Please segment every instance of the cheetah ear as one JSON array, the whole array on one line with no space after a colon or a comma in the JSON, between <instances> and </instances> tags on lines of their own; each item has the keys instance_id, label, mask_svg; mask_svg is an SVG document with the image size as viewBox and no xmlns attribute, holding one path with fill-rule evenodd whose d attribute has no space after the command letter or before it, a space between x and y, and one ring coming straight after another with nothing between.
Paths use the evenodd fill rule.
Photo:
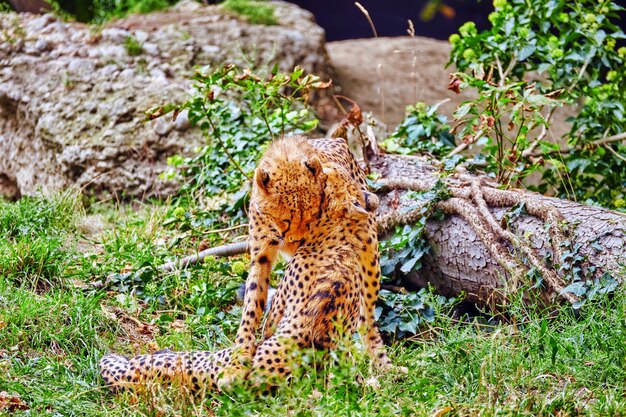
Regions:
<instances>
[{"instance_id":1,"label":"cheetah ear","mask_svg":"<svg viewBox=\"0 0 626 417\"><path fill-rule=\"evenodd\" d=\"M317 156L314 156L309 159L305 161L304 160L304 164L307 168L313 175L315 177L317 177L322 170L322 166L321 162Z\"/></svg>"},{"instance_id":2,"label":"cheetah ear","mask_svg":"<svg viewBox=\"0 0 626 417\"><path fill-rule=\"evenodd\" d=\"M365 202L365 210L369 212L374 212L379 206L379 200L377 195L368 191L363 190L362 192Z\"/></svg>"},{"instance_id":3,"label":"cheetah ear","mask_svg":"<svg viewBox=\"0 0 626 417\"><path fill-rule=\"evenodd\" d=\"M367 217L368 213L367 208L365 208L358 202L356 201L350 204L349 202L347 210L349 216L348 217L354 218Z\"/></svg>"},{"instance_id":4,"label":"cheetah ear","mask_svg":"<svg viewBox=\"0 0 626 417\"><path fill-rule=\"evenodd\" d=\"M255 176L254 174L255 181L258 187L266 193L268 192L268 186L270 178L270 174L268 172L261 168L257 168L255 171Z\"/></svg>"}]
</instances>

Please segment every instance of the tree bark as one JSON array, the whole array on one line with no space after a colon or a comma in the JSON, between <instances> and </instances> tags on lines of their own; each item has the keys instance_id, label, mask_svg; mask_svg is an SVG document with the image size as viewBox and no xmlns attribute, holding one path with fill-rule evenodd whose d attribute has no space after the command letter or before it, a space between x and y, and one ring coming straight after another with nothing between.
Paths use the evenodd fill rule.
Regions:
<instances>
[{"instance_id":1,"label":"tree bark","mask_svg":"<svg viewBox=\"0 0 626 417\"><path fill-rule=\"evenodd\" d=\"M573 303L578 297L562 291L570 282L562 270L545 261L548 255L557 264L562 264L561 259L576 257L585 274L586 279L598 278L607 273L620 282L626 278L626 214L541 195L522 190L503 191L487 177L458 171L444 180L452 191L452 197L439 203L437 207L445 213L444 220L428 220L425 234L431 250L424 258L419 272L409 274L405 282L421 288L429 283L441 294L454 297L464 292L465 300L483 305L502 302L517 288L534 284L525 275L529 268L540 266L545 285L535 291L544 301L551 302L562 297ZM414 190L426 190L432 188L439 177L439 170L433 162L420 157L379 154L370 156L370 169L382 175L378 183L387 184L379 194L380 199L379 216L381 224L388 234L391 225L407 223L406 209L420 202L402 197L408 187L396 183L411 183ZM518 201L525 201L528 214L522 214L508 223L508 227L498 227L505 213ZM517 260L517 265L509 265L512 259Z\"/></svg>"}]
</instances>

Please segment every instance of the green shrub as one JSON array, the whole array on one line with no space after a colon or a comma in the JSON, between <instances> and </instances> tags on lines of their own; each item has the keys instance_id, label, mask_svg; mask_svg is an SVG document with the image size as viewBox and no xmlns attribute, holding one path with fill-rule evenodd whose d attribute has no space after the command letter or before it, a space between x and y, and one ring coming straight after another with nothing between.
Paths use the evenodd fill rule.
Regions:
<instances>
[{"instance_id":1,"label":"green shrub","mask_svg":"<svg viewBox=\"0 0 626 417\"><path fill-rule=\"evenodd\" d=\"M194 77L195 91L193 97L181 106L167 106L153 110L152 115L157 116L174 109L177 113L187 108L191 121L201 129L207 141L206 145L200 148L195 156L187 158L176 156L168 159L173 168L168 175L171 179L179 175L185 180L181 193L190 196L197 201L209 199L205 210L184 214L179 210L168 219L168 223L178 224L186 228L205 227L217 222L240 220L245 216L246 198L249 188L249 181L258 160L268 142L282 135L308 132L316 127L318 121L306 105L307 98L313 89L326 87L317 77L304 74L302 69L297 68L290 74L279 73L276 66L270 74L263 76L230 65L212 72L198 71Z\"/></svg>"},{"instance_id":2,"label":"green shrub","mask_svg":"<svg viewBox=\"0 0 626 417\"><path fill-rule=\"evenodd\" d=\"M556 192L559 196L619 208L626 188L626 147L624 143L626 90L626 48L616 48L616 41L626 37L617 24L618 12L625 9L614 1L594 0L528 2L524 0L494 0L495 11L488 17L493 27L479 33L472 22L467 22L450 39L452 49L450 61L461 71L454 75L450 88L457 91L469 88L475 90L478 97L462 104L456 111L459 139L471 147L480 147L488 171L493 172L501 182L516 184L531 172L538 170L543 174L543 182L537 187L540 192ZM577 115L570 119L572 126L564 141L553 141L549 131L555 109L565 104L579 103L583 104Z\"/></svg>"}]
</instances>

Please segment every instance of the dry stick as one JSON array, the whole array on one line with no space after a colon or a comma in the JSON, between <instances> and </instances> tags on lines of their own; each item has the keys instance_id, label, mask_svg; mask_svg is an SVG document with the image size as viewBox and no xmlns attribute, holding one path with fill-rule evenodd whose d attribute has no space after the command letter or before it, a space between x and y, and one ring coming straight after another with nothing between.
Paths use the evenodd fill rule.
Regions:
<instances>
[{"instance_id":1,"label":"dry stick","mask_svg":"<svg viewBox=\"0 0 626 417\"><path fill-rule=\"evenodd\" d=\"M379 38L374 24L369 14L369 13L359 2L355 2L355 6L363 13L367 20L373 32L375 38Z\"/></svg>"},{"instance_id":2,"label":"dry stick","mask_svg":"<svg viewBox=\"0 0 626 417\"><path fill-rule=\"evenodd\" d=\"M460 144L449 153L446 157L450 157L455 155L461 152L466 149L469 145L475 143L480 137L484 133L484 129L480 129L473 137L471 141L463 142Z\"/></svg>"},{"instance_id":3,"label":"dry stick","mask_svg":"<svg viewBox=\"0 0 626 417\"><path fill-rule=\"evenodd\" d=\"M609 144L614 142L618 142L626 140L626 132L622 132L611 136L604 137L589 143L586 145L597 146L601 146ZM547 155L560 154L566 154L578 148L575 147L566 147L566 148L550 151L545 153L541 152L535 152L531 155L534 157L538 157Z\"/></svg>"},{"instance_id":4,"label":"dry stick","mask_svg":"<svg viewBox=\"0 0 626 417\"><path fill-rule=\"evenodd\" d=\"M619 159L620 159L625 162L626 162L626 158L614 150L613 149L609 144L604 144L603 147L610 151L612 153Z\"/></svg>"},{"instance_id":5,"label":"dry stick","mask_svg":"<svg viewBox=\"0 0 626 417\"><path fill-rule=\"evenodd\" d=\"M610 143L619 141L626 140L626 132L610 136L591 142L592 145L594 145L598 146Z\"/></svg>"},{"instance_id":6,"label":"dry stick","mask_svg":"<svg viewBox=\"0 0 626 417\"><path fill-rule=\"evenodd\" d=\"M553 107L549 112L546 118L544 124L542 124L542 129L540 133L534 141L522 152L521 157L526 158L532 156L533 152L536 147L544 138L548 134L548 129L546 128L546 124L551 123L552 118L554 114L556 107Z\"/></svg>"},{"instance_id":7,"label":"dry stick","mask_svg":"<svg viewBox=\"0 0 626 417\"><path fill-rule=\"evenodd\" d=\"M577 302L578 298L569 292L563 293L564 286L554 271L552 271L543 266L543 263L538 259L530 248L519 241L518 237L511 232L502 228L495 219L489 210L483 195L482 189L478 181L473 181L471 188L475 203L477 204L479 212L491 228L492 232L502 239L508 241L525 255L533 265L535 265L551 288L564 298L571 303Z\"/></svg>"},{"instance_id":8,"label":"dry stick","mask_svg":"<svg viewBox=\"0 0 626 417\"><path fill-rule=\"evenodd\" d=\"M183 269L190 265L192 265L200 262L209 256L226 257L246 253L248 249L248 241L244 242L232 243L204 250L194 255L188 256L184 258L161 265L158 269L164 272L169 272L177 268Z\"/></svg>"},{"instance_id":9,"label":"dry stick","mask_svg":"<svg viewBox=\"0 0 626 417\"><path fill-rule=\"evenodd\" d=\"M158 267L157 269L162 272L170 272L178 268L183 269L191 265L193 265L202 261L208 256L225 257L246 253L248 249L248 242L244 242L232 243L204 250L196 254L185 257L179 260L169 262ZM131 272L126 273L120 275L125 278L130 276Z\"/></svg>"}]
</instances>

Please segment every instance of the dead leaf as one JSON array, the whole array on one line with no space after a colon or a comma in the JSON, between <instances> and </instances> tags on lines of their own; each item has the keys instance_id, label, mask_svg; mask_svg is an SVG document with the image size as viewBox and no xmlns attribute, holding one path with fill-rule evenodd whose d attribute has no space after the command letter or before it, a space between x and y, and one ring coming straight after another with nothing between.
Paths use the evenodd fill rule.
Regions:
<instances>
[{"instance_id":1,"label":"dead leaf","mask_svg":"<svg viewBox=\"0 0 626 417\"><path fill-rule=\"evenodd\" d=\"M447 406L445 407L440 409L435 412L432 417L442 417L444 416L451 411L453 411L453 407L449 406Z\"/></svg>"},{"instance_id":2,"label":"dead leaf","mask_svg":"<svg viewBox=\"0 0 626 417\"><path fill-rule=\"evenodd\" d=\"M461 90L460 91L461 81L457 74L450 74L450 81L448 87L448 89L458 94L460 94Z\"/></svg>"},{"instance_id":3,"label":"dead leaf","mask_svg":"<svg viewBox=\"0 0 626 417\"><path fill-rule=\"evenodd\" d=\"M28 410L29 406L23 401L21 399L18 395L10 395L5 390L0 393L0 411L7 411L10 413L15 412L19 410Z\"/></svg>"}]
</instances>

